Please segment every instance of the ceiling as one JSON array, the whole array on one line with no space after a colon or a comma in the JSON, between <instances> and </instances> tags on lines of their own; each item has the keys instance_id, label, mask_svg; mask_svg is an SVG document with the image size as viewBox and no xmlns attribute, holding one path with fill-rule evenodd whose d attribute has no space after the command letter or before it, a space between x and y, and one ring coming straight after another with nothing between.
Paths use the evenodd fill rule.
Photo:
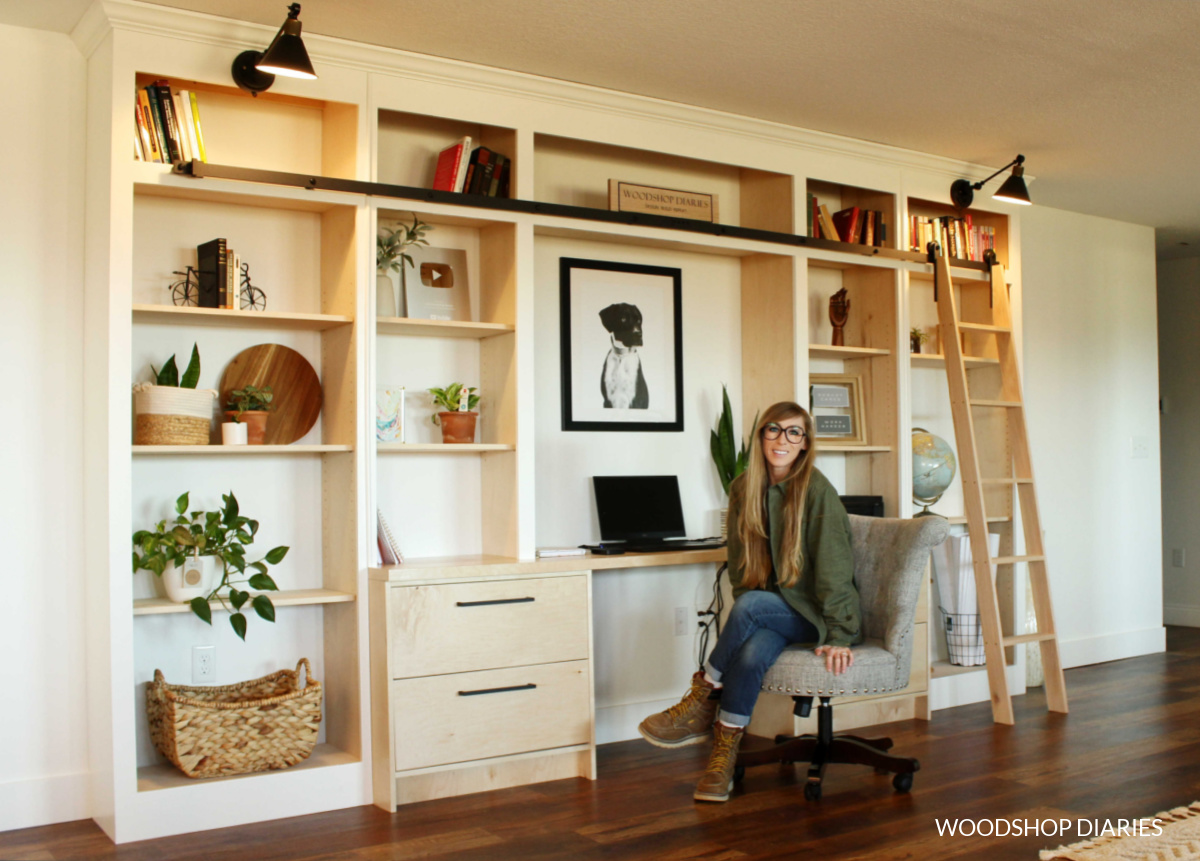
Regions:
<instances>
[{"instance_id":1,"label":"ceiling","mask_svg":"<svg viewBox=\"0 0 1200 861\"><path fill-rule=\"evenodd\" d=\"M1160 258L1200 255L1200 4L1191 0L1005 0L820 0L409 0L307 0L300 16L306 31L661 98L999 167L1019 152L1026 156L1034 203L1154 226ZM87 7L88 0L0 0L0 22L69 32ZM286 15L285 0L158 0L163 5L278 26Z\"/></svg>"}]
</instances>

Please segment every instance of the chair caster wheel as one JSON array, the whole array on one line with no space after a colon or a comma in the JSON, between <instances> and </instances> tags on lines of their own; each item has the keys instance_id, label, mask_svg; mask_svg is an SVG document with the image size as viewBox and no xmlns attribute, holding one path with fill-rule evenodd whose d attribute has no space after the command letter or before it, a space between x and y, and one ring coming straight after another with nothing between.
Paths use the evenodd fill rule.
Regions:
<instances>
[{"instance_id":1,"label":"chair caster wheel","mask_svg":"<svg viewBox=\"0 0 1200 861\"><path fill-rule=\"evenodd\" d=\"M893 781L893 785L896 791L902 793L906 793L911 790L913 782L913 775L910 773L901 773L894 776Z\"/></svg>"},{"instance_id":2,"label":"chair caster wheel","mask_svg":"<svg viewBox=\"0 0 1200 861\"><path fill-rule=\"evenodd\" d=\"M735 766L733 776L733 780L735 783L743 780L745 773L745 766Z\"/></svg>"},{"instance_id":3,"label":"chair caster wheel","mask_svg":"<svg viewBox=\"0 0 1200 861\"><path fill-rule=\"evenodd\" d=\"M821 784L817 782L806 782L804 789L804 795L807 801L817 801L820 799L822 792Z\"/></svg>"}]
</instances>

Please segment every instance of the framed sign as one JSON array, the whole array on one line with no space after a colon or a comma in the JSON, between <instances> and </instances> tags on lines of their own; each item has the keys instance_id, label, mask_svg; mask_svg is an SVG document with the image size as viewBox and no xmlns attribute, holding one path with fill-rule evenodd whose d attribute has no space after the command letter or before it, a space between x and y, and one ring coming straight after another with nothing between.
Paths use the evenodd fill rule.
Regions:
<instances>
[{"instance_id":1,"label":"framed sign","mask_svg":"<svg viewBox=\"0 0 1200 861\"><path fill-rule=\"evenodd\" d=\"M564 431L651 431L674 432L683 431L683 385L681 269L572 258L560 258L560 294L562 425Z\"/></svg>"},{"instance_id":2,"label":"framed sign","mask_svg":"<svg viewBox=\"0 0 1200 861\"><path fill-rule=\"evenodd\" d=\"M865 445L867 441L865 427L864 408L860 376L840 374L810 374L810 409L814 424L814 436L817 441L842 445Z\"/></svg>"}]
</instances>

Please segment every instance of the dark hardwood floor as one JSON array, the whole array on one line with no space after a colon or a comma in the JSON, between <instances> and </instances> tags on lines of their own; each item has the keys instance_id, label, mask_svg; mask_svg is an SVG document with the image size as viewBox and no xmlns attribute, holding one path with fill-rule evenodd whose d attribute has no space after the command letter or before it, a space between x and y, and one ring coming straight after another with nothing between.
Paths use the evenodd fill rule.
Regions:
<instances>
[{"instance_id":1,"label":"dark hardwood floor","mask_svg":"<svg viewBox=\"0 0 1200 861\"><path fill-rule=\"evenodd\" d=\"M299 859L303 861L396 861L413 858L494 859L696 859L700 861L805 857L827 859L1036 858L1038 850L1078 839L1074 830L1066 837L939 837L936 819L1072 820L1134 819L1200 799L1200 629L1169 628L1167 653L1067 671L1071 715L1048 714L1041 689L1015 699L1016 726L994 726L987 703L939 711L932 722L902 721L864 734L893 736L899 753L918 757L922 765L910 795L894 794L889 779L857 766L830 767L821 801L806 803L801 792L802 773L795 767L766 766L750 770L728 804L696 804L690 795L706 757L706 747L666 752L634 740L600 748L600 781L568 780L407 806L393 815L368 807L114 847L90 820L0 834L0 859L29 859Z\"/></svg>"}]
</instances>

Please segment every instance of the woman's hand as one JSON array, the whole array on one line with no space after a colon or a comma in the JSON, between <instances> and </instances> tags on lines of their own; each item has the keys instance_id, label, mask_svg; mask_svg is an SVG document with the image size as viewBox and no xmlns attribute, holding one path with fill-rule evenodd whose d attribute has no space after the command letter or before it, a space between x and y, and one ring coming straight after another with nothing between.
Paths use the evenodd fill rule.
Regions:
<instances>
[{"instance_id":1,"label":"woman's hand","mask_svg":"<svg viewBox=\"0 0 1200 861\"><path fill-rule=\"evenodd\" d=\"M818 646L814 651L816 655L825 657L827 671L839 676L852 666L854 659L853 652L848 646Z\"/></svg>"}]
</instances>

